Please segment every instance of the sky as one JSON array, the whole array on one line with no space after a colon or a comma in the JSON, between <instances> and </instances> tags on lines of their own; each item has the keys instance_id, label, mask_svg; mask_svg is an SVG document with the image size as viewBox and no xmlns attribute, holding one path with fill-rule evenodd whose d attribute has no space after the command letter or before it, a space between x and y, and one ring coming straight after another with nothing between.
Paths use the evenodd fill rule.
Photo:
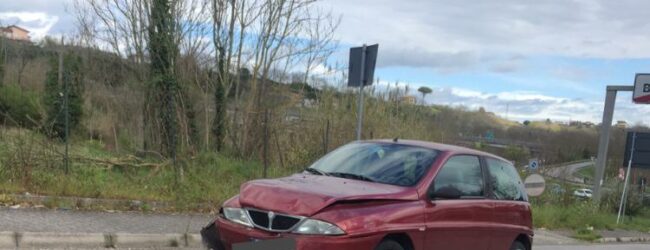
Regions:
<instances>
[{"instance_id":1,"label":"sky","mask_svg":"<svg viewBox=\"0 0 650 250\"><path fill-rule=\"evenodd\" d=\"M597 123L601 121L606 85L632 85L636 73L650 72L650 24L645 17L650 16L650 1L626 0L550 0L538 1L504 0L321 0L319 6L341 16L341 25L335 34L341 45L331 60L347 64L348 47L379 43L379 54L375 76L381 79L378 85L398 83L409 86L413 91L422 86L429 86L435 91L426 97L426 103L463 106L473 110L481 107L512 120L591 121ZM0 23L5 24L18 24L31 30L33 38L74 32L74 19L67 9L71 9L73 0L0 0ZM650 105L632 104L631 93L619 93L614 119L650 125Z\"/></svg>"}]
</instances>

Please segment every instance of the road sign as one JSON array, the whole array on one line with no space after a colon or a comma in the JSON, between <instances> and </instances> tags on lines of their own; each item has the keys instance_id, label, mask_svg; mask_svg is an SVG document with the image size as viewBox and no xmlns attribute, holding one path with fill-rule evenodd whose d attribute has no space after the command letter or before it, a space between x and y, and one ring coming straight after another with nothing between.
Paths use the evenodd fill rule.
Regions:
<instances>
[{"instance_id":1,"label":"road sign","mask_svg":"<svg viewBox=\"0 0 650 250\"><path fill-rule=\"evenodd\" d=\"M524 182L524 185L526 189L527 194L532 197L538 196L542 194L544 192L545 188L545 181L543 177L538 174L534 174L527 177Z\"/></svg>"},{"instance_id":2,"label":"road sign","mask_svg":"<svg viewBox=\"0 0 650 250\"><path fill-rule=\"evenodd\" d=\"M539 167L539 163L538 159L531 159L529 162L529 166L528 164L529 169L533 170L537 170Z\"/></svg>"},{"instance_id":3,"label":"road sign","mask_svg":"<svg viewBox=\"0 0 650 250\"><path fill-rule=\"evenodd\" d=\"M348 86L353 87L358 87L359 90L357 121L357 128L356 132L357 136L357 140L361 140L361 135L363 116L363 105L364 101L363 94L363 90L364 86L371 85L373 81L375 67L378 51L378 44L367 46L365 44L361 47L353 48L350 49L349 67L348 82Z\"/></svg>"},{"instance_id":4,"label":"road sign","mask_svg":"<svg viewBox=\"0 0 650 250\"><path fill-rule=\"evenodd\" d=\"M650 74L637 74L635 78L635 84L634 88L633 101L638 104L650 104Z\"/></svg>"},{"instance_id":5,"label":"road sign","mask_svg":"<svg viewBox=\"0 0 650 250\"><path fill-rule=\"evenodd\" d=\"M368 46L352 48L350 50L349 66L348 79L348 87L359 87L363 82L363 86L372 85L377 57L378 53L378 44Z\"/></svg>"},{"instance_id":6,"label":"road sign","mask_svg":"<svg viewBox=\"0 0 650 250\"><path fill-rule=\"evenodd\" d=\"M627 137L627 141L625 151L623 166L627 166L630 160L631 152L632 148L634 148L634 156L631 163L631 167L634 168L650 169L650 133L637 132L628 132ZM634 134L636 133L636 140L634 140ZM632 145L633 141L636 144Z\"/></svg>"}]
</instances>

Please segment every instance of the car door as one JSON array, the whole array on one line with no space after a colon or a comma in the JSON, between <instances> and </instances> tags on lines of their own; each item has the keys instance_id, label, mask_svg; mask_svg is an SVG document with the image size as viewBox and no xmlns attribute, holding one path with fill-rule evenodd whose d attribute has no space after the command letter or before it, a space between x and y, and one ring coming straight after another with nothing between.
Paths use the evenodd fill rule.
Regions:
<instances>
[{"instance_id":1,"label":"car door","mask_svg":"<svg viewBox=\"0 0 650 250\"><path fill-rule=\"evenodd\" d=\"M493 207L493 203L485 195L484 173L479 157L472 155L457 155L449 158L438 172L429 189L429 193L431 194L446 188L457 189L461 194L458 198L448 199L431 197L425 208L425 217L426 235L424 243L425 249L432 250L448 249L453 250L487 250L490 240L490 225Z\"/></svg>"},{"instance_id":2,"label":"car door","mask_svg":"<svg viewBox=\"0 0 650 250\"><path fill-rule=\"evenodd\" d=\"M492 240L490 250L498 250L509 249L514 240L521 234L528 234L533 233L529 230L532 226L531 221L530 207L527 201L527 196L522 182L516 170L512 164L501 160L490 158L486 158L488 177L489 196L494 201L494 227Z\"/></svg>"}]
</instances>

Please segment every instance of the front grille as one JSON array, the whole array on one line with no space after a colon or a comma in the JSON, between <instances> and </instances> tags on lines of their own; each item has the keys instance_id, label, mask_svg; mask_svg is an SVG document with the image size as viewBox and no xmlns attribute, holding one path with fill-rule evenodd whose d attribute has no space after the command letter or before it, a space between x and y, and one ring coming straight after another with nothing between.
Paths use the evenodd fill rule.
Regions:
<instances>
[{"instance_id":1,"label":"front grille","mask_svg":"<svg viewBox=\"0 0 650 250\"><path fill-rule=\"evenodd\" d=\"M268 214L269 213L260 211L252 210L248 210L249 214L254 224L260 227L264 228L268 228L269 226L269 219Z\"/></svg>"},{"instance_id":2,"label":"front grille","mask_svg":"<svg viewBox=\"0 0 650 250\"><path fill-rule=\"evenodd\" d=\"M292 230L296 225L302 221L303 217L279 214L272 212L253 209L247 209L249 215L254 225L259 228L269 231L278 232L286 232Z\"/></svg>"},{"instance_id":3,"label":"front grille","mask_svg":"<svg viewBox=\"0 0 650 250\"><path fill-rule=\"evenodd\" d=\"M287 230L292 229L299 221L300 223L300 219L292 217L279 215L273 220L272 228L275 230Z\"/></svg>"}]
</instances>

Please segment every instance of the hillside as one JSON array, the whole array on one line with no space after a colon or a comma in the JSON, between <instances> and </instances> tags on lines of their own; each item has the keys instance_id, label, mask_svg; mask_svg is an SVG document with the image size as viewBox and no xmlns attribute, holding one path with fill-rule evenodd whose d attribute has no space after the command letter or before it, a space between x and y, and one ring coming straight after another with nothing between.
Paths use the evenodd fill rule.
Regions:
<instances>
[{"instance_id":1,"label":"hillside","mask_svg":"<svg viewBox=\"0 0 650 250\"><path fill-rule=\"evenodd\" d=\"M60 46L49 39L40 44L8 43L0 94L0 169L1 191L122 198L135 198L173 200L179 198L176 188L187 191L195 202L219 202L233 192L240 181L263 176L264 169L272 176L283 175L303 168L326 152L355 139L357 95L352 89L300 82L300 76L269 79L254 78L246 68L230 74L232 78L240 79L237 91L230 91L226 100L226 133L223 149L218 152L212 148L215 109L214 84L209 83L210 69L200 67L196 61L184 58L179 66L182 105L178 109L178 152L175 163L154 148L145 146L146 132L143 128L143 106L147 101L146 66L104 51L76 46ZM550 164L590 158L596 154L597 127L572 126L546 121L535 121L524 124L503 119L483 109L473 110L443 106L410 105L400 102L405 90L396 88L382 93L370 88L365 100L365 114L363 138L395 138L414 139L462 145L496 153L514 161L519 165L526 164L531 156ZM48 135L53 115L48 104L47 76L53 67L53 60L61 49L81 59L81 113L78 124L72 128L70 140L70 165L66 172L64 161L64 140L59 137ZM615 173L623 148L624 130L615 129L613 135L610 172ZM214 193L204 196L200 191L208 189L213 185L219 186ZM211 180L202 180L202 176L209 176ZM255 101L260 94L264 101Z\"/></svg>"}]
</instances>

